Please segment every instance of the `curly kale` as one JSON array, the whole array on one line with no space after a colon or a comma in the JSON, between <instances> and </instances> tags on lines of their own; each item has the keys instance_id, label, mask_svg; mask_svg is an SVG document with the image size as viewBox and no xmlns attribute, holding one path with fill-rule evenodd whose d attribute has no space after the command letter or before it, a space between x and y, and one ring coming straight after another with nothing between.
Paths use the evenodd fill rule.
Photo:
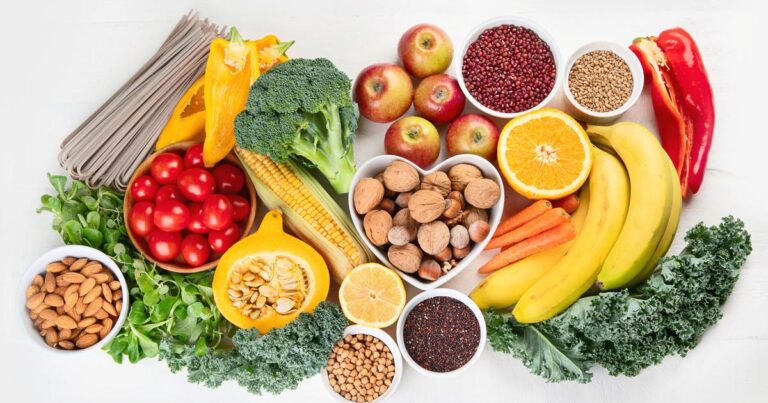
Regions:
<instances>
[{"instance_id":1,"label":"curly kale","mask_svg":"<svg viewBox=\"0 0 768 403\"><path fill-rule=\"evenodd\" d=\"M486 312L489 339L494 350L510 353L521 360L532 372L554 382L566 380L589 382L591 378L589 367L593 364L603 365L611 375L635 376L644 368L661 362L668 355L683 355L696 346L701 335L722 316L721 307L731 292L746 259L752 250L750 237L741 221L730 216L724 218L719 226L708 227L700 223L688 231L686 236L687 246L680 255L663 258L650 278L635 289L604 293L582 298L561 314L547 321L531 325L519 324L509 313Z\"/></svg>"},{"instance_id":2,"label":"curly kale","mask_svg":"<svg viewBox=\"0 0 768 403\"><path fill-rule=\"evenodd\" d=\"M251 88L245 110L238 115L235 121L235 132L238 146L266 155L278 163L294 160L306 166L317 168L328 180L337 193L346 193L355 172L353 141L359 115L357 105L350 97L350 79L327 59L292 59L276 66L258 78Z\"/></svg>"},{"instance_id":3,"label":"curly kale","mask_svg":"<svg viewBox=\"0 0 768 403\"><path fill-rule=\"evenodd\" d=\"M202 384L212 388L220 386L224 381L233 380L252 393L259 394L265 392L276 394L288 389L295 389L301 381L318 373L325 364L333 346L341 338L347 322L341 310L337 305L322 301L311 314L303 313L285 327L273 330L263 335L255 329L238 330L233 338L234 349L226 351L209 351L203 354L196 354L192 347L177 353L166 343L161 344L160 358L166 360L173 373L186 367L189 382Z\"/></svg>"}]
</instances>

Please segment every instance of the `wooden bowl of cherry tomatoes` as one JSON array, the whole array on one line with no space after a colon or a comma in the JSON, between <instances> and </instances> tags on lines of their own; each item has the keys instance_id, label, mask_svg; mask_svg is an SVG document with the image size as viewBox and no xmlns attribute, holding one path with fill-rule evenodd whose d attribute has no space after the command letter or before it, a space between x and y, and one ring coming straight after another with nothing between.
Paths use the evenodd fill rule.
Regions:
<instances>
[{"instance_id":1,"label":"wooden bowl of cherry tomatoes","mask_svg":"<svg viewBox=\"0 0 768 403\"><path fill-rule=\"evenodd\" d=\"M172 145L157 151L140 164L132 177L125 195L124 210L125 227L132 242L146 258L165 270L180 273L193 273L213 269L221 256L228 248L248 234L253 226L257 209L257 199L255 190L238 158L232 153L213 167L207 169L203 163L201 143L185 142Z\"/></svg>"}]
</instances>

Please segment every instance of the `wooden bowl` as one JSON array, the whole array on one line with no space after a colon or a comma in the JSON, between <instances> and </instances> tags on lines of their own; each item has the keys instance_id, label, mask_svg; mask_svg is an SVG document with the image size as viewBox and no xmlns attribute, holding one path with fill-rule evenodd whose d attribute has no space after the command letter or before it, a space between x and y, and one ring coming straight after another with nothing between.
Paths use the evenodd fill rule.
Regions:
<instances>
[{"instance_id":1,"label":"wooden bowl","mask_svg":"<svg viewBox=\"0 0 768 403\"><path fill-rule=\"evenodd\" d=\"M130 211L134 204L130 190L133 183L138 177L149 173L151 163L158 154L165 152L173 152L181 155L197 142L182 142L165 147L152 154L140 164L134 173L128 185L124 200L123 210L125 225L129 238L146 259L154 263L159 267L168 271L179 273L193 273L205 271L215 268L221 255L211 251L211 261L197 267L190 267L179 256L170 262L161 262L155 259L149 252L146 240L133 234L128 221ZM249 234L253 226L257 210L257 198L254 186L241 162L234 153L230 153L223 160L236 166L242 170L245 178L245 188L239 193L251 203L249 215L240 225L241 233L241 239Z\"/></svg>"}]
</instances>

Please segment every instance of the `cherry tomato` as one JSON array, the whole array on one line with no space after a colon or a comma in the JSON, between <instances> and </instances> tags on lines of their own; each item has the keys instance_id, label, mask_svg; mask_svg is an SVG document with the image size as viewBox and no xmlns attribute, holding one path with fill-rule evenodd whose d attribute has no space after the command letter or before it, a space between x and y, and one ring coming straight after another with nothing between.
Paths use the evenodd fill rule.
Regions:
<instances>
[{"instance_id":1,"label":"cherry tomato","mask_svg":"<svg viewBox=\"0 0 768 403\"><path fill-rule=\"evenodd\" d=\"M195 168L204 168L203 151L203 144L197 144L189 148L186 153L184 159L184 166L186 169Z\"/></svg>"},{"instance_id":2,"label":"cherry tomato","mask_svg":"<svg viewBox=\"0 0 768 403\"><path fill-rule=\"evenodd\" d=\"M167 152L159 154L155 157L151 164L150 169L153 178L161 184L171 184L175 182L183 170L183 163L181 157L174 153Z\"/></svg>"},{"instance_id":3,"label":"cherry tomato","mask_svg":"<svg viewBox=\"0 0 768 403\"><path fill-rule=\"evenodd\" d=\"M245 220L249 216L250 212L250 204L247 199L239 195L233 194L227 195L233 208L233 217L234 221L239 222Z\"/></svg>"},{"instance_id":4,"label":"cherry tomato","mask_svg":"<svg viewBox=\"0 0 768 403\"><path fill-rule=\"evenodd\" d=\"M237 167L231 164L224 163L217 166L213 169L213 175L216 181L216 191L219 193L225 193L232 194L240 192L244 185L245 181L243 172Z\"/></svg>"},{"instance_id":5,"label":"cherry tomato","mask_svg":"<svg viewBox=\"0 0 768 403\"><path fill-rule=\"evenodd\" d=\"M215 185L215 180L213 175L205 169L201 168L192 168L182 172L178 179L177 185L182 194L191 201L202 202L210 195L214 193Z\"/></svg>"},{"instance_id":6,"label":"cherry tomato","mask_svg":"<svg viewBox=\"0 0 768 403\"><path fill-rule=\"evenodd\" d=\"M178 232L166 232L155 228L150 234L148 238L148 246L153 257L158 260L164 262L172 260L179 254L181 239L181 234Z\"/></svg>"},{"instance_id":7,"label":"cherry tomato","mask_svg":"<svg viewBox=\"0 0 768 403\"><path fill-rule=\"evenodd\" d=\"M186 203L188 201L186 199L175 185L162 185L157 191L155 198L155 204L159 204L163 201L170 200L174 200L182 203Z\"/></svg>"},{"instance_id":8,"label":"cherry tomato","mask_svg":"<svg viewBox=\"0 0 768 403\"><path fill-rule=\"evenodd\" d=\"M187 264L193 267L201 266L207 262L210 255L211 249L205 237L201 235L192 233L186 236L181 243L181 253L184 260Z\"/></svg>"},{"instance_id":9,"label":"cherry tomato","mask_svg":"<svg viewBox=\"0 0 768 403\"><path fill-rule=\"evenodd\" d=\"M155 207L151 202L141 201L135 204L134 204L129 213L129 225L134 234L142 237L147 235L154 229L153 216Z\"/></svg>"},{"instance_id":10,"label":"cherry tomato","mask_svg":"<svg viewBox=\"0 0 768 403\"><path fill-rule=\"evenodd\" d=\"M224 195L212 194L206 198L202 205L202 218L205 225L212 230L223 230L233 222L233 210L232 205L228 198Z\"/></svg>"},{"instance_id":11,"label":"cherry tomato","mask_svg":"<svg viewBox=\"0 0 768 403\"><path fill-rule=\"evenodd\" d=\"M193 233L202 234L208 233L210 230L204 223L202 217L202 205L199 203L193 203L189 205L190 216L190 220L187 229Z\"/></svg>"},{"instance_id":12,"label":"cherry tomato","mask_svg":"<svg viewBox=\"0 0 768 403\"><path fill-rule=\"evenodd\" d=\"M131 194L134 200L139 201L150 201L154 198L159 187L158 183L149 175L142 175L135 180L131 186Z\"/></svg>"},{"instance_id":13,"label":"cherry tomato","mask_svg":"<svg viewBox=\"0 0 768 403\"><path fill-rule=\"evenodd\" d=\"M222 230L213 230L208 235L208 242L215 253L223 253L239 240L240 234L240 228L236 223L232 223Z\"/></svg>"},{"instance_id":14,"label":"cherry tomato","mask_svg":"<svg viewBox=\"0 0 768 403\"><path fill-rule=\"evenodd\" d=\"M154 225L161 230L168 232L177 232L186 228L189 223L190 217L189 209L183 204L174 200L166 200L156 205L153 217Z\"/></svg>"}]
</instances>

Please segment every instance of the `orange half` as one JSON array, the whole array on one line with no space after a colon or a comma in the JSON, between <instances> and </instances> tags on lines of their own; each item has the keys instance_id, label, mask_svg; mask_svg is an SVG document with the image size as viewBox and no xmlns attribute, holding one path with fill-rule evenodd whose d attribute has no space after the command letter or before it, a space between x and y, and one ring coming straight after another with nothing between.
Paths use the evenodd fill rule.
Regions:
<instances>
[{"instance_id":1,"label":"orange half","mask_svg":"<svg viewBox=\"0 0 768 403\"><path fill-rule=\"evenodd\" d=\"M557 199L573 193L581 187L588 177L592 164L591 144L585 131L577 121L563 111L551 108L545 108L516 117L506 124L500 135L497 152L499 168L510 186L517 192L529 199Z\"/></svg>"}]
</instances>

